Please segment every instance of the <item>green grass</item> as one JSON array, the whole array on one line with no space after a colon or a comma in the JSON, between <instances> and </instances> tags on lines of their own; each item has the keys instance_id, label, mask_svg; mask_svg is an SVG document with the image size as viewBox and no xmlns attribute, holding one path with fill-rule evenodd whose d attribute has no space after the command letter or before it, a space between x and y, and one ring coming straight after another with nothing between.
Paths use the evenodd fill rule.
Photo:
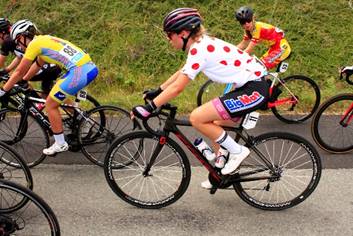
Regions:
<instances>
[{"instance_id":1,"label":"green grass","mask_svg":"<svg viewBox=\"0 0 353 236\"><path fill-rule=\"evenodd\" d=\"M323 99L341 92L352 90L344 83L337 80L338 75L337 68L342 65L353 64L353 36L352 32L353 18L353 9L349 7L347 0L298 0L272 1L268 0L258 1L204 0L183 0L165 1L137 0L133 1L111 0L90 1L78 0L65 1L61 0L0 0L1 15L9 17L13 21L24 18L28 18L35 22L43 33L57 36L68 40L87 50L99 68L100 72L99 76L93 84L89 86L89 91L103 103L114 104L129 108L134 105L142 103L141 94L144 89L156 87L182 66L186 56L181 52L176 52L170 47L163 34L161 26L164 15L174 8L181 7L192 7L199 8L205 20L204 24L211 34L227 41L237 44L242 39L242 31L240 27L233 19L234 10L241 6L247 4L254 8L258 20L271 23L284 30L294 53L290 61L290 66L286 75L295 74L304 74L314 79L320 86ZM204 76L199 76L198 80L192 83L175 101L179 106L182 112L189 112L195 107L197 89L205 80ZM259 57L264 52L262 46L255 51Z\"/></svg>"}]
</instances>

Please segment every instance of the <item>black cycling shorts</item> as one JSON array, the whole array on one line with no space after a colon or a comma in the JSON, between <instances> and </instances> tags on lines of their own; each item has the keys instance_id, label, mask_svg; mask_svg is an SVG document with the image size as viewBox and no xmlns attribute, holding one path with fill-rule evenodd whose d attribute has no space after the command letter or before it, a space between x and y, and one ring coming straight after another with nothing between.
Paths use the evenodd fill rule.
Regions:
<instances>
[{"instance_id":1,"label":"black cycling shorts","mask_svg":"<svg viewBox=\"0 0 353 236\"><path fill-rule=\"evenodd\" d=\"M243 115L262 108L267 105L267 103L269 96L269 88L268 84L263 76L262 78L257 80L251 81L247 83L243 86L212 100L212 102L221 117L225 120L229 120L234 118L243 116Z\"/></svg>"}]
</instances>

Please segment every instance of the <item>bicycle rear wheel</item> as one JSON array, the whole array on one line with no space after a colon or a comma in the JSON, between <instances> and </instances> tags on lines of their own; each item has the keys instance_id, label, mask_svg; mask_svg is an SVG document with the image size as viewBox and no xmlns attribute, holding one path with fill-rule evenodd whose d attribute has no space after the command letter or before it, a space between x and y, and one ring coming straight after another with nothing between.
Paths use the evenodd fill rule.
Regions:
<instances>
[{"instance_id":1,"label":"bicycle rear wheel","mask_svg":"<svg viewBox=\"0 0 353 236\"><path fill-rule=\"evenodd\" d=\"M261 135L255 138L250 155L242 163L239 171L242 181L233 184L236 193L248 204L254 207L265 210L283 210L294 206L305 200L314 190L318 185L321 175L321 162L319 154L311 144L301 137L293 134L285 133L275 132ZM268 164L274 167L275 171L270 170L269 168L259 156L262 155L270 162ZM251 178L262 178L263 179L251 180Z\"/></svg>"},{"instance_id":2,"label":"bicycle rear wheel","mask_svg":"<svg viewBox=\"0 0 353 236\"><path fill-rule=\"evenodd\" d=\"M131 120L129 112L118 107L112 106L101 106L88 111L86 116L82 118L79 125L78 136L82 151L85 156L96 165L103 166L106 153L114 139L128 132L141 129L140 125L135 119Z\"/></svg>"},{"instance_id":3,"label":"bicycle rear wheel","mask_svg":"<svg viewBox=\"0 0 353 236\"><path fill-rule=\"evenodd\" d=\"M225 93L225 89L227 86L226 84L216 83L215 83L211 80L207 80L201 87L198 92L197 97L197 106L200 106L205 103L212 100L213 99L218 96L220 96Z\"/></svg>"},{"instance_id":4,"label":"bicycle rear wheel","mask_svg":"<svg viewBox=\"0 0 353 236\"><path fill-rule=\"evenodd\" d=\"M11 146L16 150L26 163L29 167L33 167L39 164L44 160L46 156L41 151L49 146L49 138L47 132L31 114L27 115L27 119L24 123L23 127L20 127L20 123L21 119L24 114L17 110L13 109L2 109L0 112L0 140L7 144ZM18 166L16 163L8 162L8 164L14 166Z\"/></svg>"},{"instance_id":5,"label":"bicycle rear wheel","mask_svg":"<svg viewBox=\"0 0 353 236\"><path fill-rule=\"evenodd\" d=\"M340 94L329 99L322 104L313 118L311 126L311 130L314 141L322 148L327 151L333 153L341 153L348 152L353 150L353 127L351 121L349 121L353 116L353 94Z\"/></svg>"},{"instance_id":6,"label":"bicycle rear wheel","mask_svg":"<svg viewBox=\"0 0 353 236\"><path fill-rule=\"evenodd\" d=\"M110 187L118 197L130 204L142 208L155 209L167 206L178 200L185 192L189 184L191 175L190 164L185 153L177 143L169 138L166 138L166 141L156 159L150 169L146 168L150 161L152 154L156 149L160 142L159 137L151 134L145 131L137 131L126 134L114 141L109 150L105 158L104 169L106 179ZM114 168L117 166L123 166L123 168ZM126 162L133 162L125 166Z\"/></svg>"},{"instance_id":7,"label":"bicycle rear wheel","mask_svg":"<svg viewBox=\"0 0 353 236\"><path fill-rule=\"evenodd\" d=\"M6 226L12 225L14 230L11 234L15 232L15 235L45 235L60 236L60 227L57 219L54 213L47 203L36 194L29 189L12 182L4 180L0 180L0 194L1 192L0 210L1 220L0 229L4 230ZM11 209L9 206L19 199L26 199L27 203L20 209Z\"/></svg>"},{"instance_id":8,"label":"bicycle rear wheel","mask_svg":"<svg viewBox=\"0 0 353 236\"><path fill-rule=\"evenodd\" d=\"M304 121L310 118L314 114L318 107L320 103L320 90L317 84L311 79L305 76L299 75L294 75L281 79L285 86L280 83L277 84L275 88L277 91L281 91L275 99L278 101L287 101L272 108L271 109L274 115L280 120L286 123L299 123ZM285 88L287 87L289 91Z\"/></svg>"}]
</instances>

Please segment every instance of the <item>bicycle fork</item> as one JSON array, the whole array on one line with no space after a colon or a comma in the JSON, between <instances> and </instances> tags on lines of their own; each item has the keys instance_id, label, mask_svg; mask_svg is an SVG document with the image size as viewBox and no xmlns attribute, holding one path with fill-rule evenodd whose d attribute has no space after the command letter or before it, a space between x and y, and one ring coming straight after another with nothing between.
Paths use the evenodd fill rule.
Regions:
<instances>
[{"instance_id":1,"label":"bicycle fork","mask_svg":"<svg viewBox=\"0 0 353 236\"><path fill-rule=\"evenodd\" d=\"M339 122L343 127L347 127L349 125L353 118L353 102L348 109L347 109L345 113L341 118L340 122Z\"/></svg>"},{"instance_id":2,"label":"bicycle fork","mask_svg":"<svg viewBox=\"0 0 353 236\"><path fill-rule=\"evenodd\" d=\"M146 165L146 166L142 174L143 174L144 178L145 177L151 176L149 172L150 172L151 168L166 142L167 137L163 136L160 136L159 138L159 142L156 147L153 151L153 152L149 161Z\"/></svg>"}]
</instances>

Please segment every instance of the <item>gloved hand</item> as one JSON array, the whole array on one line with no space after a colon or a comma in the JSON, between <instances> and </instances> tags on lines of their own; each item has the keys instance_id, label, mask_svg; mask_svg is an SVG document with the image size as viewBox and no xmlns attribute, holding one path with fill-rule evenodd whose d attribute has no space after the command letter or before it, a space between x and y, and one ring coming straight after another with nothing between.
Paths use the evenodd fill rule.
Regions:
<instances>
[{"instance_id":1,"label":"gloved hand","mask_svg":"<svg viewBox=\"0 0 353 236\"><path fill-rule=\"evenodd\" d=\"M29 89L29 85L28 81L24 80L22 80L17 83L23 90L28 90Z\"/></svg>"},{"instance_id":2,"label":"gloved hand","mask_svg":"<svg viewBox=\"0 0 353 236\"><path fill-rule=\"evenodd\" d=\"M157 108L153 101L152 101L146 105L140 105L133 107L132 111L133 115L143 120L147 120L153 111Z\"/></svg>"},{"instance_id":3,"label":"gloved hand","mask_svg":"<svg viewBox=\"0 0 353 236\"><path fill-rule=\"evenodd\" d=\"M5 69L0 69L0 76L5 76L9 74Z\"/></svg>"},{"instance_id":4,"label":"gloved hand","mask_svg":"<svg viewBox=\"0 0 353 236\"><path fill-rule=\"evenodd\" d=\"M8 92L4 91L1 87L0 90L0 98L4 97L7 93Z\"/></svg>"},{"instance_id":5,"label":"gloved hand","mask_svg":"<svg viewBox=\"0 0 353 236\"><path fill-rule=\"evenodd\" d=\"M342 79L344 73L347 77L350 77L353 73L353 66L345 66L347 67L342 67L340 70L340 78Z\"/></svg>"},{"instance_id":6,"label":"gloved hand","mask_svg":"<svg viewBox=\"0 0 353 236\"><path fill-rule=\"evenodd\" d=\"M156 89L150 89L146 90L143 92L144 96L143 98L148 100L152 100L160 94L163 90L159 87Z\"/></svg>"}]
</instances>

